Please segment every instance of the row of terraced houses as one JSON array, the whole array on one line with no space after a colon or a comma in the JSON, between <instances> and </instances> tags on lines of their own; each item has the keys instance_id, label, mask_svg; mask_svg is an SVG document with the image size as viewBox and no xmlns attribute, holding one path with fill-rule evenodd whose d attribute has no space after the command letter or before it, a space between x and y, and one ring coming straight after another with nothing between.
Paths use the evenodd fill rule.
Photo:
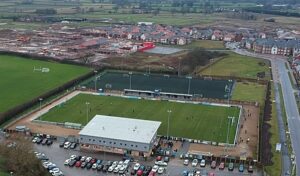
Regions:
<instances>
[{"instance_id":1,"label":"row of terraced houses","mask_svg":"<svg viewBox=\"0 0 300 176\"><path fill-rule=\"evenodd\" d=\"M245 48L252 50L257 53L268 54L278 55L293 56L300 54L300 39L289 39L291 40L285 39L273 39L270 38L266 39L256 39L254 40L246 39L241 42L242 46Z\"/></svg>"}]
</instances>

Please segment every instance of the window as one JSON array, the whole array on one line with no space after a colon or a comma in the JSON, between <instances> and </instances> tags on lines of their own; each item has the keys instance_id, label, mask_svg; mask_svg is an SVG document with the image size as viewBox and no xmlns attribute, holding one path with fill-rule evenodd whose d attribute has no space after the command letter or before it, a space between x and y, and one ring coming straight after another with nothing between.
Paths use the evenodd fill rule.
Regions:
<instances>
[{"instance_id":1,"label":"window","mask_svg":"<svg viewBox=\"0 0 300 176\"><path fill-rule=\"evenodd\" d=\"M116 142L113 143L116 144Z\"/></svg>"},{"instance_id":2,"label":"window","mask_svg":"<svg viewBox=\"0 0 300 176\"><path fill-rule=\"evenodd\" d=\"M91 141L91 139L88 140Z\"/></svg>"},{"instance_id":3,"label":"window","mask_svg":"<svg viewBox=\"0 0 300 176\"><path fill-rule=\"evenodd\" d=\"M103 143L106 143L106 141L103 141Z\"/></svg>"},{"instance_id":4,"label":"window","mask_svg":"<svg viewBox=\"0 0 300 176\"><path fill-rule=\"evenodd\" d=\"M82 136L80 139L81 140L83 140Z\"/></svg>"},{"instance_id":5,"label":"window","mask_svg":"<svg viewBox=\"0 0 300 176\"><path fill-rule=\"evenodd\" d=\"M124 145L127 146L126 142Z\"/></svg>"},{"instance_id":6,"label":"window","mask_svg":"<svg viewBox=\"0 0 300 176\"><path fill-rule=\"evenodd\" d=\"M122 143L119 144L122 146Z\"/></svg>"},{"instance_id":7,"label":"window","mask_svg":"<svg viewBox=\"0 0 300 176\"><path fill-rule=\"evenodd\" d=\"M133 145L130 146L133 147Z\"/></svg>"},{"instance_id":8,"label":"window","mask_svg":"<svg viewBox=\"0 0 300 176\"><path fill-rule=\"evenodd\" d=\"M138 146L139 145L136 145L136 149Z\"/></svg>"},{"instance_id":9,"label":"window","mask_svg":"<svg viewBox=\"0 0 300 176\"><path fill-rule=\"evenodd\" d=\"M108 143L112 144L112 142L110 142Z\"/></svg>"},{"instance_id":10,"label":"window","mask_svg":"<svg viewBox=\"0 0 300 176\"><path fill-rule=\"evenodd\" d=\"M101 143L101 140L98 141Z\"/></svg>"},{"instance_id":11,"label":"window","mask_svg":"<svg viewBox=\"0 0 300 176\"><path fill-rule=\"evenodd\" d=\"M95 139L92 140L95 141Z\"/></svg>"}]
</instances>

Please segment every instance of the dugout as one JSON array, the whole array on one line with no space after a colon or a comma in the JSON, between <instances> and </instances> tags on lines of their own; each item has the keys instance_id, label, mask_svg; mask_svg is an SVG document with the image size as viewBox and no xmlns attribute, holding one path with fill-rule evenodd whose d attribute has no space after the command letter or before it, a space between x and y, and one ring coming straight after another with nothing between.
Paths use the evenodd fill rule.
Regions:
<instances>
[{"instance_id":1,"label":"dugout","mask_svg":"<svg viewBox=\"0 0 300 176\"><path fill-rule=\"evenodd\" d=\"M188 100L192 98L193 96L194 95L188 94L173 93L169 92L161 92L157 90L153 91L136 90L128 89L124 89L124 94L127 95L133 96L148 97L158 97L172 99L184 99Z\"/></svg>"}]
</instances>

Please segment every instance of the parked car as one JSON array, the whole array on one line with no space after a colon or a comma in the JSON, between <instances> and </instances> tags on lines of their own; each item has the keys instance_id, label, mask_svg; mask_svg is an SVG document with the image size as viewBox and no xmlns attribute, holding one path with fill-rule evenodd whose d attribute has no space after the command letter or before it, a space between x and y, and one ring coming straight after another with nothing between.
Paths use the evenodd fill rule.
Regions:
<instances>
[{"instance_id":1,"label":"parked car","mask_svg":"<svg viewBox=\"0 0 300 176\"><path fill-rule=\"evenodd\" d=\"M49 146L53 144L53 141L49 139L47 141L47 145Z\"/></svg>"},{"instance_id":2,"label":"parked car","mask_svg":"<svg viewBox=\"0 0 300 176\"><path fill-rule=\"evenodd\" d=\"M151 171L148 175L149 176L155 176L155 172Z\"/></svg>"},{"instance_id":3,"label":"parked car","mask_svg":"<svg viewBox=\"0 0 300 176\"><path fill-rule=\"evenodd\" d=\"M206 162L203 158L200 163L200 167L205 167L206 166Z\"/></svg>"},{"instance_id":4,"label":"parked car","mask_svg":"<svg viewBox=\"0 0 300 176\"><path fill-rule=\"evenodd\" d=\"M103 169L104 165L100 164L98 165L97 166L97 171L101 171Z\"/></svg>"},{"instance_id":5,"label":"parked car","mask_svg":"<svg viewBox=\"0 0 300 176\"><path fill-rule=\"evenodd\" d=\"M192 166L195 167L196 167L198 163L198 159L194 159L192 162Z\"/></svg>"},{"instance_id":6,"label":"parked car","mask_svg":"<svg viewBox=\"0 0 300 176\"><path fill-rule=\"evenodd\" d=\"M209 172L208 176L215 176L215 174L213 172Z\"/></svg>"},{"instance_id":7,"label":"parked car","mask_svg":"<svg viewBox=\"0 0 300 176\"><path fill-rule=\"evenodd\" d=\"M143 174L143 170L138 170L136 174L138 176L142 176Z\"/></svg>"},{"instance_id":8,"label":"parked car","mask_svg":"<svg viewBox=\"0 0 300 176\"><path fill-rule=\"evenodd\" d=\"M102 169L103 172L107 172L107 171L109 167L109 165L104 165Z\"/></svg>"},{"instance_id":9,"label":"parked car","mask_svg":"<svg viewBox=\"0 0 300 176\"><path fill-rule=\"evenodd\" d=\"M215 169L216 167L216 161L212 161L211 164L211 169Z\"/></svg>"},{"instance_id":10,"label":"parked car","mask_svg":"<svg viewBox=\"0 0 300 176\"><path fill-rule=\"evenodd\" d=\"M72 159L69 163L69 166L72 167L75 165L76 161L77 160Z\"/></svg>"},{"instance_id":11,"label":"parked car","mask_svg":"<svg viewBox=\"0 0 300 176\"><path fill-rule=\"evenodd\" d=\"M70 147L71 143L67 141L67 142L64 143L64 148L67 149Z\"/></svg>"},{"instance_id":12,"label":"parked car","mask_svg":"<svg viewBox=\"0 0 300 176\"><path fill-rule=\"evenodd\" d=\"M82 162L84 162L86 160L86 156L82 156L80 160Z\"/></svg>"},{"instance_id":13,"label":"parked car","mask_svg":"<svg viewBox=\"0 0 300 176\"><path fill-rule=\"evenodd\" d=\"M245 165L241 164L239 166L239 172L244 172L244 166Z\"/></svg>"},{"instance_id":14,"label":"parked car","mask_svg":"<svg viewBox=\"0 0 300 176\"><path fill-rule=\"evenodd\" d=\"M36 142L37 144L41 144L42 140L41 138L37 138Z\"/></svg>"},{"instance_id":15,"label":"parked car","mask_svg":"<svg viewBox=\"0 0 300 176\"><path fill-rule=\"evenodd\" d=\"M95 162L92 166L93 171L94 170L97 169L98 164L96 163Z\"/></svg>"},{"instance_id":16,"label":"parked car","mask_svg":"<svg viewBox=\"0 0 300 176\"><path fill-rule=\"evenodd\" d=\"M221 162L219 166L219 170L224 170L225 166L225 163L223 162Z\"/></svg>"},{"instance_id":17,"label":"parked car","mask_svg":"<svg viewBox=\"0 0 300 176\"><path fill-rule=\"evenodd\" d=\"M134 168L135 172L136 171L140 168L140 164L138 163L136 163L133 168Z\"/></svg>"},{"instance_id":18,"label":"parked car","mask_svg":"<svg viewBox=\"0 0 300 176\"><path fill-rule=\"evenodd\" d=\"M68 165L70 163L71 159L67 159L66 161L65 159L64 165Z\"/></svg>"},{"instance_id":19,"label":"parked car","mask_svg":"<svg viewBox=\"0 0 300 176\"><path fill-rule=\"evenodd\" d=\"M163 161L157 161L156 160L155 165L162 166L167 166L169 164Z\"/></svg>"},{"instance_id":20,"label":"parked car","mask_svg":"<svg viewBox=\"0 0 300 176\"><path fill-rule=\"evenodd\" d=\"M38 138L39 137L34 137L32 140L33 143L36 143Z\"/></svg>"},{"instance_id":21,"label":"parked car","mask_svg":"<svg viewBox=\"0 0 300 176\"><path fill-rule=\"evenodd\" d=\"M82 162L81 164L81 168L85 168L87 164L86 162Z\"/></svg>"},{"instance_id":22,"label":"parked car","mask_svg":"<svg viewBox=\"0 0 300 176\"><path fill-rule=\"evenodd\" d=\"M162 156L157 156L156 159L156 161L161 161L162 160Z\"/></svg>"},{"instance_id":23,"label":"parked car","mask_svg":"<svg viewBox=\"0 0 300 176\"><path fill-rule=\"evenodd\" d=\"M228 170L231 171L235 170L234 169L234 165L231 161L228 166Z\"/></svg>"},{"instance_id":24,"label":"parked car","mask_svg":"<svg viewBox=\"0 0 300 176\"><path fill-rule=\"evenodd\" d=\"M77 147L77 143L71 143L71 144L70 148L73 149L75 149Z\"/></svg>"},{"instance_id":25,"label":"parked car","mask_svg":"<svg viewBox=\"0 0 300 176\"><path fill-rule=\"evenodd\" d=\"M116 166L110 166L107 171L109 172L113 172L113 171L115 167Z\"/></svg>"},{"instance_id":26,"label":"parked car","mask_svg":"<svg viewBox=\"0 0 300 176\"><path fill-rule=\"evenodd\" d=\"M167 164L170 160L170 158L166 156L165 158L164 156L164 162L167 162Z\"/></svg>"},{"instance_id":27,"label":"parked car","mask_svg":"<svg viewBox=\"0 0 300 176\"><path fill-rule=\"evenodd\" d=\"M75 158L78 156L74 155L72 155L71 154L70 159L75 160Z\"/></svg>"},{"instance_id":28,"label":"parked car","mask_svg":"<svg viewBox=\"0 0 300 176\"><path fill-rule=\"evenodd\" d=\"M42 145L46 145L48 140L45 138L44 138L41 143Z\"/></svg>"},{"instance_id":29,"label":"parked car","mask_svg":"<svg viewBox=\"0 0 300 176\"><path fill-rule=\"evenodd\" d=\"M91 169L92 167L92 163L87 163L86 167L87 169Z\"/></svg>"},{"instance_id":30,"label":"parked car","mask_svg":"<svg viewBox=\"0 0 300 176\"><path fill-rule=\"evenodd\" d=\"M60 142L59 143L59 147L62 147L60 148L64 147L64 143L66 142L62 141Z\"/></svg>"},{"instance_id":31,"label":"parked car","mask_svg":"<svg viewBox=\"0 0 300 176\"><path fill-rule=\"evenodd\" d=\"M187 166L189 164L189 160L187 159L185 159L183 163L183 164Z\"/></svg>"},{"instance_id":32,"label":"parked car","mask_svg":"<svg viewBox=\"0 0 300 176\"><path fill-rule=\"evenodd\" d=\"M87 157L85 161L88 162L90 162L92 159L92 157Z\"/></svg>"},{"instance_id":33,"label":"parked car","mask_svg":"<svg viewBox=\"0 0 300 176\"><path fill-rule=\"evenodd\" d=\"M75 167L80 167L81 165L81 161L77 161L75 164Z\"/></svg>"},{"instance_id":34,"label":"parked car","mask_svg":"<svg viewBox=\"0 0 300 176\"><path fill-rule=\"evenodd\" d=\"M158 171L159 167L160 166L154 165L151 171L156 173Z\"/></svg>"},{"instance_id":35,"label":"parked car","mask_svg":"<svg viewBox=\"0 0 300 176\"><path fill-rule=\"evenodd\" d=\"M97 162L97 159L96 158L92 158L90 162L93 164Z\"/></svg>"},{"instance_id":36,"label":"parked car","mask_svg":"<svg viewBox=\"0 0 300 176\"><path fill-rule=\"evenodd\" d=\"M74 159L77 161L80 161L82 156L78 156Z\"/></svg>"},{"instance_id":37,"label":"parked car","mask_svg":"<svg viewBox=\"0 0 300 176\"><path fill-rule=\"evenodd\" d=\"M158 171L157 172L157 173L162 174L164 172L164 168L163 167L159 167Z\"/></svg>"},{"instance_id":38,"label":"parked car","mask_svg":"<svg viewBox=\"0 0 300 176\"><path fill-rule=\"evenodd\" d=\"M97 160L96 162L98 165L102 163L102 160Z\"/></svg>"},{"instance_id":39,"label":"parked car","mask_svg":"<svg viewBox=\"0 0 300 176\"><path fill-rule=\"evenodd\" d=\"M249 165L247 170L248 170L249 173L253 173L253 166L251 165Z\"/></svg>"}]
</instances>

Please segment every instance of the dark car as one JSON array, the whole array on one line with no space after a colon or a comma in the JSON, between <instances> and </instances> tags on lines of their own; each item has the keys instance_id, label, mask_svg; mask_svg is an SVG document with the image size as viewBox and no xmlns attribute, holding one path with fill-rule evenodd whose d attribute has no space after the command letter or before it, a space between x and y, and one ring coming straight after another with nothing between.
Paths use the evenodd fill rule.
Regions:
<instances>
[{"instance_id":1,"label":"dark car","mask_svg":"<svg viewBox=\"0 0 300 176\"><path fill-rule=\"evenodd\" d=\"M109 167L109 165L104 165L102 169L103 172L107 172L107 171Z\"/></svg>"},{"instance_id":2,"label":"dark car","mask_svg":"<svg viewBox=\"0 0 300 176\"><path fill-rule=\"evenodd\" d=\"M81 161L80 160L82 156L78 156L74 159L77 161Z\"/></svg>"},{"instance_id":3,"label":"dark car","mask_svg":"<svg viewBox=\"0 0 300 176\"><path fill-rule=\"evenodd\" d=\"M85 168L87 164L86 162L82 162L81 164L81 168Z\"/></svg>"},{"instance_id":4,"label":"dark car","mask_svg":"<svg viewBox=\"0 0 300 176\"><path fill-rule=\"evenodd\" d=\"M37 144L41 144L42 140L41 138L37 138L36 142Z\"/></svg>"},{"instance_id":5,"label":"dark car","mask_svg":"<svg viewBox=\"0 0 300 176\"><path fill-rule=\"evenodd\" d=\"M53 141L49 139L47 141L47 145L49 146L53 144Z\"/></svg>"},{"instance_id":6,"label":"dark car","mask_svg":"<svg viewBox=\"0 0 300 176\"><path fill-rule=\"evenodd\" d=\"M164 162L167 162L168 163L170 159L169 157L164 157Z\"/></svg>"},{"instance_id":7,"label":"dark car","mask_svg":"<svg viewBox=\"0 0 300 176\"><path fill-rule=\"evenodd\" d=\"M249 165L247 170L248 170L249 173L253 173L253 166L251 165Z\"/></svg>"},{"instance_id":8,"label":"dark car","mask_svg":"<svg viewBox=\"0 0 300 176\"><path fill-rule=\"evenodd\" d=\"M64 141L60 141L59 143L59 147L62 147L60 148L64 147L64 143L66 143Z\"/></svg>"},{"instance_id":9,"label":"dark car","mask_svg":"<svg viewBox=\"0 0 300 176\"><path fill-rule=\"evenodd\" d=\"M131 176L132 175L135 175L137 171L133 169L130 171Z\"/></svg>"},{"instance_id":10,"label":"dark car","mask_svg":"<svg viewBox=\"0 0 300 176\"><path fill-rule=\"evenodd\" d=\"M86 167L87 169L91 169L93 164L91 163L87 163Z\"/></svg>"},{"instance_id":11,"label":"dark car","mask_svg":"<svg viewBox=\"0 0 300 176\"><path fill-rule=\"evenodd\" d=\"M101 164L100 163L97 167L97 171L101 171L102 170L104 166Z\"/></svg>"},{"instance_id":12,"label":"dark car","mask_svg":"<svg viewBox=\"0 0 300 176\"><path fill-rule=\"evenodd\" d=\"M48 140L45 138L44 138L41 143L42 145L46 145Z\"/></svg>"},{"instance_id":13,"label":"dark car","mask_svg":"<svg viewBox=\"0 0 300 176\"><path fill-rule=\"evenodd\" d=\"M70 147L71 149L75 149L77 145L77 143L72 143Z\"/></svg>"},{"instance_id":14,"label":"dark car","mask_svg":"<svg viewBox=\"0 0 300 176\"><path fill-rule=\"evenodd\" d=\"M143 175L144 175L148 176L152 169L152 167L151 166L147 166L143 173Z\"/></svg>"},{"instance_id":15,"label":"dark car","mask_svg":"<svg viewBox=\"0 0 300 176\"><path fill-rule=\"evenodd\" d=\"M71 167L73 167L75 165L76 161L77 160L72 159L69 163L68 165Z\"/></svg>"}]
</instances>

